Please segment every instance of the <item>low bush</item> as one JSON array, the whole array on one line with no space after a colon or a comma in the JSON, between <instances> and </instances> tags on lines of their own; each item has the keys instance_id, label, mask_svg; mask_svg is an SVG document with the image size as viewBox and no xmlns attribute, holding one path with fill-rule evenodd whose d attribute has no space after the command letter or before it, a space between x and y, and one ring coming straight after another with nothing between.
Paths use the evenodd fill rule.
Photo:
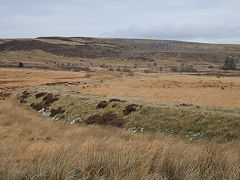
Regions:
<instances>
[{"instance_id":1,"label":"low bush","mask_svg":"<svg viewBox=\"0 0 240 180\"><path fill-rule=\"evenodd\" d=\"M120 127L124 125L125 123L124 119L122 118L110 111L111 112L107 112L103 114L102 115L98 114L88 117L88 119L84 122L89 125L90 124L106 125Z\"/></svg>"}]
</instances>

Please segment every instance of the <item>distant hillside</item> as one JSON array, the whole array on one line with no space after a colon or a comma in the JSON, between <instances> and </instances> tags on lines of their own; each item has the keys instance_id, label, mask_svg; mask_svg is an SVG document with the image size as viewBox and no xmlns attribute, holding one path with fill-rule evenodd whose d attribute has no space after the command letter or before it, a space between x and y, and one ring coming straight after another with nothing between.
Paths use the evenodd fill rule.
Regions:
<instances>
[{"instance_id":1,"label":"distant hillside","mask_svg":"<svg viewBox=\"0 0 240 180\"><path fill-rule=\"evenodd\" d=\"M92 59L105 58L110 58L127 60L152 62L155 61L161 61L192 62L202 62L216 64L223 63L226 56L233 56L237 63L240 61L240 45L216 44L209 44L188 42L165 40L130 39L95 38L77 37L40 37L33 39L4 39L0 40L0 53L3 54L9 52L30 52L36 50L40 50L46 53L67 58L88 58Z\"/></svg>"}]
</instances>

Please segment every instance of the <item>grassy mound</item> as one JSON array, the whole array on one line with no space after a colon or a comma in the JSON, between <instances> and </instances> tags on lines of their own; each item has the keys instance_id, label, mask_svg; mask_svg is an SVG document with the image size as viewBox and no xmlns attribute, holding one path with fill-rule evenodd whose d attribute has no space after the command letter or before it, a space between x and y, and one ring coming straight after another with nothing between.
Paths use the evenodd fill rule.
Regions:
<instances>
[{"instance_id":1,"label":"grassy mound","mask_svg":"<svg viewBox=\"0 0 240 180\"><path fill-rule=\"evenodd\" d=\"M69 91L62 83L57 86L44 85L30 89L22 94L19 98L20 102L24 102L44 115L52 117L56 120L61 120L70 123L74 123L76 119L81 119L80 124L98 124L102 125L122 127L126 129L130 129L136 132L141 132L145 131L154 132L159 131L165 134L184 137L190 140L213 139L222 142L232 141L240 139L240 133L239 129L240 125L240 113L236 110L228 110L217 108L202 107L191 105L191 106L180 104L170 104L151 101L139 100L120 99L104 97L92 95L85 95Z\"/></svg>"}]
</instances>

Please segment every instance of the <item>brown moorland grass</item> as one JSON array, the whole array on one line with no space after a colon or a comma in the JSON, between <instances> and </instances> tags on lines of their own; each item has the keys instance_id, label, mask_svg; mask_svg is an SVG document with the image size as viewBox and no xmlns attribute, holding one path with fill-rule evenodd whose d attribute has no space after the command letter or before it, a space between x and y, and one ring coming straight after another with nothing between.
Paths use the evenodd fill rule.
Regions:
<instances>
[{"instance_id":1,"label":"brown moorland grass","mask_svg":"<svg viewBox=\"0 0 240 180\"><path fill-rule=\"evenodd\" d=\"M240 109L240 89L240 79L236 77L221 77L221 78L205 76L198 76L188 75L172 74L166 73L168 74L154 74L148 75L140 73L135 73L135 77L127 77L119 79L102 83L99 83L84 89L80 86L76 86L71 89L82 93L102 95L112 97L119 97L151 100L155 100L164 102L183 103L192 104L202 106L218 107L222 107L228 109Z\"/></svg>"},{"instance_id":2,"label":"brown moorland grass","mask_svg":"<svg viewBox=\"0 0 240 180\"><path fill-rule=\"evenodd\" d=\"M165 136L159 133L135 133L115 128L107 127L70 125L62 122L58 122L42 116L29 109L29 107L19 105L15 100L1 100L0 107L0 179L110 179L240 179L240 149L239 142L234 142L222 144L207 141L195 142L182 141L180 138ZM32 70L23 70L1 69L1 80L6 80L13 81L25 79L30 80L25 82L13 82L5 84L1 84L1 87L6 89L13 86L23 86L23 88L49 82L56 82L56 77L73 77L73 75L79 76L79 74L68 72L48 72Z\"/></svg>"},{"instance_id":3,"label":"brown moorland grass","mask_svg":"<svg viewBox=\"0 0 240 180\"><path fill-rule=\"evenodd\" d=\"M18 90L27 88L42 84L50 83L54 83L69 82L67 81L74 82L85 81L86 79L86 72L79 72L61 71L45 70L14 68L0 68L0 101L6 99L5 95L7 98L9 93L11 95ZM87 79L90 80L97 80L101 79L101 80L110 78L117 75L111 75L104 72L98 71L94 72L92 72L92 76Z\"/></svg>"},{"instance_id":4,"label":"brown moorland grass","mask_svg":"<svg viewBox=\"0 0 240 180\"><path fill-rule=\"evenodd\" d=\"M12 101L7 101L0 106L0 179L235 179L239 179L240 175L240 148L239 143L217 144L213 142L206 142L190 143L176 138L166 137L157 133L147 134L135 133L114 128L107 127L70 125L59 122L53 121L48 118L42 117Z\"/></svg>"}]
</instances>

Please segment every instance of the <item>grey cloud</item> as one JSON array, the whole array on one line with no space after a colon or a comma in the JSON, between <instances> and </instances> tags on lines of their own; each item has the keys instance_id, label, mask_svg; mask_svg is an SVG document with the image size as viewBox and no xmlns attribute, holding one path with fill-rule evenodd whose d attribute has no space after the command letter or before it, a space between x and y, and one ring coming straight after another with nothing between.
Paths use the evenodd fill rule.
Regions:
<instances>
[{"instance_id":1,"label":"grey cloud","mask_svg":"<svg viewBox=\"0 0 240 180\"><path fill-rule=\"evenodd\" d=\"M125 30L118 30L112 33L102 33L101 36L106 37L114 37L135 38L158 39L184 40L187 41L207 42L218 43L240 43L240 26L211 26L200 26L188 24L180 25L168 24L166 24L160 27L154 27L150 28L150 27L145 28L141 27L132 27Z\"/></svg>"},{"instance_id":2,"label":"grey cloud","mask_svg":"<svg viewBox=\"0 0 240 180\"><path fill-rule=\"evenodd\" d=\"M169 39L203 41L203 42L240 43L239 39L240 35L239 29L240 25L240 1L238 0L159 0L87 0L40 0L36 1L28 0L1 0L0 9L0 38L15 37L59 36L73 36L116 37L139 38Z\"/></svg>"}]
</instances>

